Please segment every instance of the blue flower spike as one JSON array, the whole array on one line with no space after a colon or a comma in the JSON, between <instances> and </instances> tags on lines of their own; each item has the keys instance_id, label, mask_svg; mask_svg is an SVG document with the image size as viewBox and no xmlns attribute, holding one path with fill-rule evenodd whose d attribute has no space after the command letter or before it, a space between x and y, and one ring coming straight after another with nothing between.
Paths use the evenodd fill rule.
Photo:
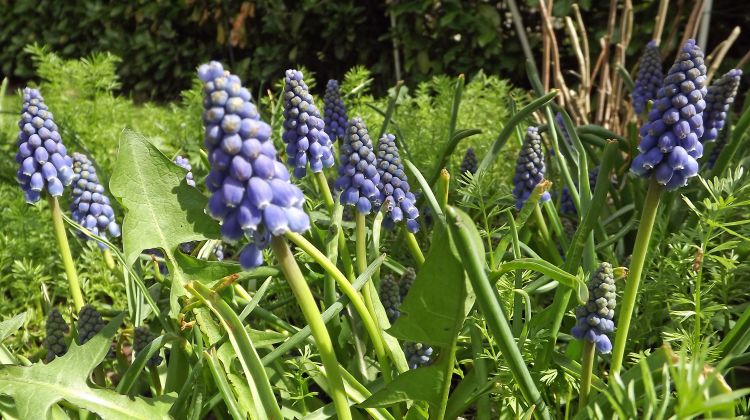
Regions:
<instances>
[{"instance_id":1,"label":"blue flower spike","mask_svg":"<svg viewBox=\"0 0 750 420\"><path fill-rule=\"evenodd\" d=\"M387 228L393 228L396 223L403 221L408 231L414 233L420 229L417 219L420 213L415 205L416 201L415 195L411 192L407 177L395 142L395 136L385 133L378 143L377 160L377 169L380 179L377 187L381 194L379 202L384 206L385 214L383 225Z\"/></svg>"},{"instance_id":2,"label":"blue flower spike","mask_svg":"<svg viewBox=\"0 0 750 420\"><path fill-rule=\"evenodd\" d=\"M541 144L541 138L536 127L527 127L526 134L517 161L515 175L513 179L514 186L513 193L516 200L516 208L521 209L532 193L534 189L544 178L545 171L544 156ZM545 191L540 198L540 202L544 202L550 200L550 193Z\"/></svg>"},{"instance_id":3,"label":"blue flower spike","mask_svg":"<svg viewBox=\"0 0 750 420\"><path fill-rule=\"evenodd\" d=\"M467 172L471 174L475 174L478 168L478 160L474 150L471 146L466 151L462 160L459 170L461 174L466 174Z\"/></svg>"},{"instance_id":4,"label":"blue flower spike","mask_svg":"<svg viewBox=\"0 0 750 420\"><path fill-rule=\"evenodd\" d=\"M340 93L339 85L338 81L332 79L328 81L324 97L324 115L325 131L332 141L343 140L346 135L347 124L348 120L347 111Z\"/></svg>"},{"instance_id":5,"label":"blue flower spike","mask_svg":"<svg viewBox=\"0 0 750 420\"><path fill-rule=\"evenodd\" d=\"M114 238L120 237L121 231L116 219L109 197L105 196L105 191L98 178L95 167L85 155L78 153L72 153L73 169L73 178L70 209L73 220L96 235L105 238L109 235ZM106 249L106 245L98 241L99 249ZM81 238L87 238L81 232Z\"/></svg>"},{"instance_id":6,"label":"blue flower spike","mask_svg":"<svg viewBox=\"0 0 750 420\"><path fill-rule=\"evenodd\" d=\"M640 177L648 178L652 176L670 192L686 185L689 179L697 174L699 166L697 160L703 155L703 146L700 140L704 134L704 111L707 105L705 99L707 94L706 83L706 68L701 50L691 38L682 48L678 57L665 78L662 86L658 91L653 108L648 115L648 121L641 127L640 134L639 155L634 158L630 170Z\"/></svg>"},{"instance_id":7,"label":"blue flower spike","mask_svg":"<svg viewBox=\"0 0 750 420\"><path fill-rule=\"evenodd\" d=\"M262 250L268 247L272 236L280 236L290 231L302 233L310 228L309 218L303 209L304 197L300 189L289 181L290 177L287 168L277 160L277 152L271 140L271 127L261 120L248 90L242 86L239 77L224 70L220 63L213 61L198 67L198 74L204 85L204 109L205 140L211 169L206 179L206 184L211 196L208 203L208 213L214 218L222 222L221 233L224 241L235 242L246 236L250 241L240 252L239 260L242 268L249 269L263 264Z\"/></svg>"},{"instance_id":8,"label":"blue flower spike","mask_svg":"<svg viewBox=\"0 0 750 420\"><path fill-rule=\"evenodd\" d=\"M23 101L21 117L18 124L20 130L16 143L18 150L14 158L19 165L16 177L28 203L33 204L40 200L42 194L45 190L53 197L60 197L63 193L64 187L69 186L73 180L72 160L69 156L53 119L53 115L49 110L39 90L26 87L23 91Z\"/></svg>"},{"instance_id":9,"label":"blue flower spike","mask_svg":"<svg viewBox=\"0 0 750 420\"><path fill-rule=\"evenodd\" d=\"M725 124L726 118L730 108L733 103L739 87L742 71L738 69L733 69L726 73L722 77L707 88L706 103L706 108L704 112L704 123L705 129L702 141L706 142L715 140Z\"/></svg>"},{"instance_id":10,"label":"blue flower spike","mask_svg":"<svg viewBox=\"0 0 750 420\"><path fill-rule=\"evenodd\" d=\"M347 132L341 147L341 162L338 170L339 176L335 184L335 190L341 192L340 203L350 206L355 206L358 212L365 214L369 214L373 208L380 208L380 193L377 186L380 182L380 176L376 166L376 155L373 150L373 146L367 128L361 118L353 118L348 125Z\"/></svg>"},{"instance_id":11,"label":"blue flower spike","mask_svg":"<svg viewBox=\"0 0 750 420\"><path fill-rule=\"evenodd\" d=\"M606 262L600 264L597 270L591 277L588 283L589 299L586 304L579 306L576 310L577 322L570 333L576 338L594 343L598 351L605 354L611 352L612 344L608 335L614 331L614 311L616 304L616 289L612 265Z\"/></svg>"},{"instance_id":12,"label":"blue flower spike","mask_svg":"<svg viewBox=\"0 0 750 420\"><path fill-rule=\"evenodd\" d=\"M285 76L284 103L284 130L282 138L286 146L289 165L293 167L294 177L301 178L306 175L307 163L315 174L335 164L332 149L332 143L327 133L324 129L324 122L304 81L302 73L296 70L287 70Z\"/></svg>"},{"instance_id":13,"label":"blue flower spike","mask_svg":"<svg viewBox=\"0 0 750 420\"><path fill-rule=\"evenodd\" d=\"M634 110L639 115L645 111L648 101L656 99L658 90L661 86L663 78L661 56L659 48L656 41L652 40L646 46L646 48L640 60L638 73L634 82L635 86L632 94Z\"/></svg>"}]
</instances>

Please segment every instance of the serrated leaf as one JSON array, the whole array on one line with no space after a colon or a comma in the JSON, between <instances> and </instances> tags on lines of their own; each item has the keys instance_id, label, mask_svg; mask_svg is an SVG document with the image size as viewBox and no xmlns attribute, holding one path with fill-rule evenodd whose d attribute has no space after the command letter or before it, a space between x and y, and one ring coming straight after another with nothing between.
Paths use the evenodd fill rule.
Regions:
<instances>
[{"instance_id":1,"label":"serrated leaf","mask_svg":"<svg viewBox=\"0 0 750 420\"><path fill-rule=\"evenodd\" d=\"M132 399L108 389L92 388L86 383L94 369L106 355L110 348L112 338L126 315L122 314L112 319L94 338L81 347L73 343L67 354L54 360L46 365L40 362L28 367L12 366L0 366L0 394L7 395L13 398L19 419L40 419L49 418L53 405L63 400L97 414L105 419L145 419L169 418L168 411L174 399L173 395L164 396L157 399L137 398Z\"/></svg>"},{"instance_id":2,"label":"serrated leaf","mask_svg":"<svg viewBox=\"0 0 750 420\"><path fill-rule=\"evenodd\" d=\"M143 250L160 247L164 252L172 278L170 305L172 316L180 311L177 299L186 293L184 286L187 280L180 266L175 262L174 251L180 243L196 240L219 239L219 224L204 213L207 199L196 189L187 185L184 179L185 171L173 163L143 136L135 132L126 130L121 139L117 158L110 182L110 190L126 210L122 233L125 260L128 265L132 265Z\"/></svg>"}]
</instances>

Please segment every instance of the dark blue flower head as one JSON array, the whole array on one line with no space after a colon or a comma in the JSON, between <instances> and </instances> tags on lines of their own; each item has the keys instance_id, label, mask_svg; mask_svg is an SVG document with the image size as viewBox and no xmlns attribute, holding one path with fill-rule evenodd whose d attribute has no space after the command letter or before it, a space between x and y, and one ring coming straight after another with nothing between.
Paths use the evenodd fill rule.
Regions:
<instances>
[{"instance_id":1,"label":"dark blue flower head","mask_svg":"<svg viewBox=\"0 0 750 420\"><path fill-rule=\"evenodd\" d=\"M188 171L185 177L187 184L193 187L196 186L194 178L192 172L192 166L187 158L179 155L174 158L173 162L177 165Z\"/></svg>"},{"instance_id":2,"label":"dark blue flower head","mask_svg":"<svg viewBox=\"0 0 750 420\"><path fill-rule=\"evenodd\" d=\"M460 168L460 173L464 174L468 172L472 174L475 174L478 168L478 161L474 149L470 146L466 151L461 163Z\"/></svg>"},{"instance_id":3,"label":"dark blue flower head","mask_svg":"<svg viewBox=\"0 0 750 420\"><path fill-rule=\"evenodd\" d=\"M616 304L616 289L612 265L606 262L599 265L597 270L591 277L588 283L589 299L586 304L579 306L576 310L577 323L570 333L578 339L584 339L595 344L598 351L602 353L609 353L612 348L612 344L607 334L614 331L614 311Z\"/></svg>"},{"instance_id":4,"label":"dark blue flower head","mask_svg":"<svg viewBox=\"0 0 750 420\"><path fill-rule=\"evenodd\" d=\"M268 246L272 235L278 236L290 231L301 233L310 228L309 217L303 210L304 196L298 187L290 183L288 170L276 157L276 150L271 139L271 127L261 120L248 90L242 86L239 78L224 70L220 63L213 62L199 66L198 76L204 83L204 104L205 144L207 148L211 169L206 180L207 189L212 193L208 203L208 211L211 216L222 222L221 233L225 241L236 241L245 236L251 240L241 251L239 259L244 269L261 265L263 261L262 250Z\"/></svg>"},{"instance_id":5,"label":"dark blue flower head","mask_svg":"<svg viewBox=\"0 0 750 420\"><path fill-rule=\"evenodd\" d=\"M133 343L133 348L135 351L136 355L144 350L146 346L158 337L146 326L142 326L134 328ZM146 363L150 367L155 367L161 364L163 360L158 351L150 357Z\"/></svg>"},{"instance_id":6,"label":"dark blue flower head","mask_svg":"<svg viewBox=\"0 0 750 420\"><path fill-rule=\"evenodd\" d=\"M407 267L404 271L400 280L399 281L399 286L400 298L401 300L405 299L405 298L413 284L416 278L416 274L415 270L411 267Z\"/></svg>"},{"instance_id":7,"label":"dark blue flower head","mask_svg":"<svg viewBox=\"0 0 750 420\"><path fill-rule=\"evenodd\" d=\"M544 178L545 170L544 157L541 144L541 138L536 127L528 127L524 141L518 156L515 175L513 180L514 186L513 193L516 200L516 206L519 210L528 199L534 189ZM540 198L540 202L544 202L550 200L550 193L545 191Z\"/></svg>"},{"instance_id":8,"label":"dark blue flower head","mask_svg":"<svg viewBox=\"0 0 750 420\"><path fill-rule=\"evenodd\" d=\"M35 203L40 200L42 192L46 189L51 196L58 197L62 195L65 186L69 186L73 179L72 162L62 141L53 117L38 89L25 88L23 92L23 102L21 118L18 124L20 130L17 141L18 151L15 157L16 161L20 166L17 172L17 180L24 193L27 203Z\"/></svg>"},{"instance_id":9,"label":"dark blue flower head","mask_svg":"<svg viewBox=\"0 0 750 420\"><path fill-rule=\"evenodd\" d=\"M722 77L707 88L706 103L706 108L703 115L705 131L702 140L704 142L715 140L719 132L724 126L727 114L734 101L740 82L742 71L738 69L734 69L726 73Z\"/></svg>"},{"instance_id":10,"label":"dark blue flower head","mask_svg":"<svg viewBox=\"0 0 750 420\"><path fill-rule=\"evenodd\" d=\"M399 284L392 275L387 275L383 277L380 286L380 291L379 296L387 315L390 323L395 323L400 315L400 311L399 309L401 302Z\"/></svg>"},{"instance_id":11,"label":"dark blue flower head","mask_svg":"<svg viewBox=\"0 0 750 420\"><path fill-rule=\"evenodd\" d=\"M639 146L640 154L634 158L630 168L632 172L643 177L655 176L656 180L670 191L675 190L687 184L689 178L697 175L698 167L697 159L702 156L703 146L700 141L704 133L703 114L706 107L706 68L701 50L691 38L683 47L676 61L670 69L657 95L653 108L648 115L648 120L640 130L641 141Z\"/></svg>"},{"instance_id":12,"label":"dark blue flower head","mask_svg":"<svg viewBox=\"0 0 750 420\"><path fill-rule=\"evenodd\" d=\"M335 189L342 192L340 200L343 205L355 206L360 213L369 214L373 207L379 208L380 193L377 187L381 179L376 166L376 157L367 128L361 118L353 118L349 123L346 135L341 146L341 160L338 172L339 176L335 185Z\"/></svg>"},{"instance_id":13,"label":"dark blue flower head","mask_svg":"<svg viewBox=\"0 0 750 420\"><path fill-rule=\"evenodd\" d=\"M658 90L661 86L663 78L662 70L661 55L657 42L653 40L648 43L640 61L638 73L634 83L635 85L632 95L634 109L637 115L645 112L648 101L655 99L657 95Z\"/></svg>"},{"instance_id":14,"label":"dark blue flower head","mask_svg":"<svg viewBox=\"0 0 750 420\"><path fill-rule=\"evenodd\" d=\"M562 214L569 214L573 215L577 213L577 209L576 208L569 190L567 186L562 189L560 204L560 210ZM599 171L599 167L596 167L589 171L589 184L591 192L595 189L596 183L596 179L598 176ZM578 184L576 181L576 187Z\"/></svg>"},{"instance_id":15,"label":"dark blue flower head","mask_svg":"<svg viewBox=\"0 0 750 420\"><path fill-rule=\"evenodd\" d=\"M409 342L404 342L404 353L407 360L407 363L410 369L415 369L421 366L429 365L432 360L433 351L432 347L426 345L421 343Z\"/></svg>"},{"instance_id":16,"label":"dark blue flower head","mask_svg":"<svg viewBox=\"0 0 750 420\"><path fill-rule=\"evenodd\" d=\"M65 355L67 352L67 344L65 340L65 336L70 330L69 326L62 316L59 310L55 307L50 310L50 311L46 320L45 328L46 336L44 342L44 346L47 351L45 359L45 363L49 363L57 357Z\"/></svg>"},{"instance_id":17,"label":"dark blue flower head","mask_svg":"<svg viewBox=\"0 0 750 420\"><path fill-rule=\"evenodd\" d=\"M288 157L288 163L294 168L293 172L296 178L303 178L306 173L306 167L308 162L313 173L321 172L325 168L333 166L334 158L332 151L332 144L328 134L324 130L324 122L304 81L302 73L296 70L287 70L285 77L284 104L284 130L282 138L287 145L286 150Z\"/></svg>"},{"instance_id":18,"label":"dark blue flower head","mask_svg":"<svg viewBox=\"0 0 750 420\"><path fill-rule=\"evenodd\" d=\"M94 165L85 155L78 153L73 153L72 157L73 165L73 184L70 209L73 220L96 235L106 238L108 233L111 237L119 237L121 233L120 228L116 221L109 197L104 194L104 188L98 179ZM97 245L102 249L107 248L102 242ZM80 237L86 237L82 233Z\"/></svg>"},{"instance_id":19,"label":"dark blue flower head","mask_svg":"<svg viewBox=\"0 0 750 420\"><path fill-rule=\"evenodd\" d=\"M419 231L419 224L416 220L420 213L415 205L417 199L411 191L395 141L395 136L385 133L378 143L377 162L377 170L381 180L377 185L381 195L379 202L385 206L384 226L392 229L397 222L404 221L408 230L413 233Z\"/></svg>"},{"instance_id":20,"label":"dark blue flower head","mask_svg":"<svg viewBox=\"0 0 750 420\"><path fill-rule=\"evenodd\" d=\"M564 119L561 113L557 112L554 118L556 124L559 128L563 138L568 145L573 146L572 140L566 126L565 127ZM554 153L553 149L550 153Z\"/></svg>"},{"instance_id":21,"label":"dark blue flower head","mask_svg":"<svg viewBox=\"0 0 750 420\"><path fill-rule=\"evenodd\" d=\"M329 136L332 141L338 140L343 140L346 134L346 131L348 119L346 107L340 95L339 85L336 80L329 80L327 84L324 99L324 115L325 131Z\"/></svg>"}]
</instances>

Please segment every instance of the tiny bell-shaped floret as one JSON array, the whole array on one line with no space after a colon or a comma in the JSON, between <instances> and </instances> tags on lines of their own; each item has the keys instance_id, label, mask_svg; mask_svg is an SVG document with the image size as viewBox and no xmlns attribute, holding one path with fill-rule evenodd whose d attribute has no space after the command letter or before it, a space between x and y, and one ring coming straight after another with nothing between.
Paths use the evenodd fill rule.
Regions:
<instances>
[{"instance_id":1,"label":"tiny bell-shaped floret","mask_svg":"<svg viewBox=\"0 0 750 420\"><path fill-rule=\"evenodd\" d=\"M460 167L460 174L466 174L467 172L471 174L475 174L478 168L478 161L474 149L470 146L466 151L462 160Z\"/></svg>"},{"instance_id":2,"label":"tiny bell-shaped floret","mask_svg":"<svg viewBox=\"0 0 750 420\"><path fill-rule=\"evenodd\" d=\"M194 187L196 186L194 178L192 172L192 166L187 158L179 155L173 159L174 163L187 171L185 178L188 185Z\"/></svg>"},{"instance_id":3,"label":"tiny bell-shaped floret","mask_svg":"<svg viewBox=\"0 0 750 420\"><path fill-rule=\"evenodd\" d=\"M204 110L205 140L211 169L206 179L207 188L211 194L208 204L208 214L222 222L221 233L224 240L230 242L246 237L250 242L240 251L239 262L245 270L263 264L262 250L268 247L272 236L279 236L291 231L299 233L306 232L310 228L309 216L303 211L304 197L300 189L289 181L290 177L287 169L276 157L277 153L271 138L271 127L261 120L248 90L243 87L239 78L224 70L220 63L214 61L199 67L198 74L204 85Z\"/></svg>"},{"instance_id":4,"label":"tiny bell-shaped floret","mask_svg":"<svg viewBox=\"0 0 750 420\"><path fill-rule=\"evenodd\" d=\"M407 360L407 363L410 369L416 369L422 366L428 365L432 362L433 348L422 343L408 342L404 342L404 354Z\"/></svg>"},{"instance_id":5,"label":"tiny bell-shaped floret","mask_svg":"<svg viewBox=\"0 0 750 420\"><path fill-rule=\"evenodd\" d=\"M121 235L120 227L116 222L115 215L109 197L104 194L104 188L98 179L94 165L85 155L78 153L73 153L72 157L73 165L73 179L70 209L73 220L96 235L105 238L109 236L115 238ZM99 241L98 245L102 250L107 247ZM78 235L84 238L88 238L82 234Z\"/></svg>"},{"instance_id":6,"label":"tiny bell-shaped floret","mask_svg":"<svg viewBox=\"0 0 750 420\"><path fill-rule=\"evenodd\" d=\"M377 160L377 170L381 181L377 185L380 195L379 203L383 205L385 210L385 216L383 224L386 228L393 228L396 223L403 221L408 231L415 233L420 229L417 219L419 212L416 206L416 196L410 191L410 187L395 141L395 136L385 133L378 143Z\"/></svg>"},{"instance_id":7,"label":"tiny bell-shaped floret","mask_svg":"<svg viewBox=\"0 0 750 420\"><path fill-rule=\"evenodd\" d=\"M347 133L341 146L341 162L338 170L339 176L335 184L335 189L341 192L340 203L350 206L356 206L357 211L364 214L369 214L372 209L380 207L380 193L377 186L380 181L380 177L376 165L376 155L373 150L373 146L367 128L361 118L354 118L349 122Z\"/></svg>"},{"instance_id":8,"label":"tiny bell-shaped floret","mask_svg":"<svg viewBox=\"0 0 750 420\"><path fill-rule=\"evenodd\" d=\"M715 140L725 124L726 118L731 106L733 103L739 87L742 71L738 69L733 69L726 73L722 77L707 88L706 103L706 108L703 115L705 129L702 141L705 142Z\"/></svg>"},{"instance_id":9,"label":"tiny bell-shaped floret","mask_svg":"<svg viewBox=\"0 0 750 420\"><path fill-rule=\"evenodd\" d=\"M513 193L516 200L516 206L519 210L528 199L534 189L544 178L545 171L544 156L541 144L541 138L536 127L528 127L525 138L517 159L515 175L513 179L514 186ZM544 202L550 200L550 193L545 191L540 198L540 202Z\"/></svg>"},{"instance_id":10,"label":"tiny bell-shaped floret","mask_svg":"<svg viewBox=\"0 0 750 420\"><path fill-rule=\"evenodd\" d=\"M333 166L334 160L331 141L328 134L324 129L324 122L304 81L302 73L296 70L287 70L285 76L284 103L284 130L282 138L286 145L286 149L289 165L293 167L293 173L298 179L305 176L308 163L315 174L326 168Z\"/></svg>"},{"instance_id":11,"label":"tiny bell-shaped floret","mask_svg":"<svg viewBox=\"0 0 750 420\"><path fill-rule=\"evenodd\" d=\"M329 80L327 84L324 99L324 115L325 131L332 141L343 140L346 134L347 125L348 119L346 107L340 94L339 83L335 80Z\"/></svg>"},{"instance_id":12,"label":"tiny bell-shaped floret","mask_svg":"<svg viewBox=\"0 0 750 420\"><path fill-rule=\"evenodd\" d=\"M72 162L63 143L52 115L38 90L29 88L25 88L23 92L23 102L21 116L18 125L20 129L16 145L18 149L15 158L19 166L16 177L28 203L32 204L39 201L42 193L46 191L53 197L58 197L62 195L64 187L70 185L73 179Z\"/></svg>"},{"instance_id":13,"label":"tiny bell-shaped floret","mask_svg":"<svg viewBox=\"0 0 750 420\"><path fill-rule=\"evenodd\" d=\"M663 77L662 72L661 54L657 42L653 40L648 43L644 52L640 60L638 73L634 83L634 89L632 93L633 104L636 114L641 114L646 110L646 106L649 101L656 98L658 89L661 87Z\"/></svg>"},{"instance_id":14,"label":"tiny bell-shaped floret","mask_svg":"<svg viewBox=\"0 0 750 420\"><path fill-rule=\"evenodd\" d=\"M571 332L574 337L594 343L598 351L602 353L609 353L613 347L608 334L614 332L614 311L616 304L616 289L612 265L606 262L600 264L597 270L591 277L588 283L589 298L586 304L579 306L576 310L577 322Z\"/></svg>"}]
</instances>

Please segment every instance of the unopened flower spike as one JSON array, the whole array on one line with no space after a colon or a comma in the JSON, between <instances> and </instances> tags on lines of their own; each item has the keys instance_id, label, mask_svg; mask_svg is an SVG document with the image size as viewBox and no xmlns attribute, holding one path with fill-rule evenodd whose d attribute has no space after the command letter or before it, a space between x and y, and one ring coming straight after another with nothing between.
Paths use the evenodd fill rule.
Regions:
<instances>
[{"instance_id":1,"label":"unopened flower spike","mask_svg":"<svg viewBox=\"0 0 750 420\"><path fill-rule=\"evenodd\" d=\"M324 99L324 115L325 131L332 141L341 140L345 138L348 119L346 107L340 94L339 83L335 80L329 80L327 84Z\"/></svg>"},{"instance_id":2,"label":"unopened flower spike","mask_svg":"<svg viewBox=\"0 0 750 420\"><path fill-rule=\"evenodd\" d=\"M192 166L187 158L179 155L173 159L174 163L187 171L185 178L188 185L194 187L196 186L194 178L192 172Z\"/></svg>"},{"instance_id":3,"label":"unopened flower spike","mask_svg":"<svg viewBox=\"0 0 750 420\"><path fill-rule=\"evenodd\" d=\"M83 345L93 338L96 334L104 328L105 323L100 313L92 306L87 304L81 308L78 316L77 329L78 338L77 341L79 345Z\"/></svg>"},{"instance_id":4,"label":"unopened flower spike","mask_svg":"<svg viewBox=\"0 0 750 420\"><path fill-rule=\"evenodd\" d=\"M44 190L54 197L62 196L64 187L70 185L73 180L72 162L62 141L53 117L38 89L24 88L23 93L22 113L18 125L20 130L17 141L18 151L15 158L19 166L17 173L17 180L23 191L27 202L32 204L39 201Z\"/></svg>"},{"instance_id":5,"label":"unopened flower spike","mask_svg":"<svg viewBox=\"0 0 750 420\"><path fill-rule=\"evenodd\" d=\"M400 311L399 308L401 303L401 299L399 287L399 284L392 275L387 275L383 277L380 286L380 291L379 296L387 315L390 323L394 324L400 315Z\"/></svg>"},{"instance_id":6,"label":"unopened flower spike","mask_svg":"<svg viewBox=\"0 0 750 420\"><path fill-rule=\"evenodd\" d=\"M657 97L657 91L661 86L663 78L661 58L661 54L656 41L652 40L646 46L646 48L640 60L639 69L637 76L634 82L635 86L632 95L634 109L637 115L645 112L648 101L653 100Z\"/></svg>"},{"instance_id":7,"label":"unopened flower spike","mask_svg":"<svg viewBox=\"0 0 750 420\"><path fill-rule=\"evenodd\" d=\"M373 207L379 208L380 193L377 186L380 181L380 177L376 165L376 155L373 150L373 145L365 125L361 118L353 118L349 123L344 141L341 145L341 160L338 172L339 176L335 185L335 189L342 192L340 200L343 205L356 206L357 211L364 214L369 214Z\"/></svg>"},{"instance_id":8,"label":"unopened flower spike","mask_svg":"<svg viewBox=\"0 0 750 420\"><path fill-rule=\"evenodd\" d=\"M544 178L545 170L544 157L541 144L541 138L536 127L528 127L526 131L526 135L517 159L515 175L513 179L514 186L513 193L516 200L516 206L519 210L528 199L534 189ZM544 202L550 200L550 196L549 192L545 191L540 198L540 202Z\"/></svg>"},{"instance_id":9,"label":"unopened flower spike","mask_svg":"<svg viewBox=\"0 0 750 420\"><path fill-rule=\"evenodd\" d=\"M333 166L334 160L332 149L332 143L327 133L324 129L324 122L304 81L302 73L296 70L287 70L285 76L284 103L284 131L282 137L287 146L286 150L289 163L293 168L294 177L301 178L305 176L308 162L313 173L321 172L325 168Z\"/></svg>"},{"instance_id":10,"label":"unopened flower spike","mask_svg":"<svg viewBox=\"0 0 750 420\"><path fill-rule=\"evenodd\" d=\"M381 181L377 185L380 195L379 203L385 206L385 216L383 224L386 228L393 228L396 223L404 221L408 231L414 233L420 229L417 219L420 213L415 205L417 199L410 190L410 186L395 142L395 136L385 133L378 143L377 160L377 170Z\"/></svg>"},{"instance_id":11,"label":"unopened flower spike","mask_svg":"<svg viewBox=\"0 0 750 420\"><path fill-rule=\"evenodd\" d=\"M57 308L52 308L47 317L45 328L46 336L44 342L44 346L47 351L45 359L45 363L49 363L57 357L62 356L67 353L67 345L65 340L65 336L70 330L69 326L62 316L60 312Z\"/></svg>"},{"instance_id":12,"label":"unopened flower spike","mask_svg":"<svg viewBox=\"0 0 750 420\"><path fill-rule=\"evenodd\" d=\"M703 58L703 52L691 38L682 48L677 59L669 71L657 93L657 98L645 124L640 131L639 155L634 158L630 170L639 176L648 178L652 176L670 192L686 185L689 179L697 174L699 166L697 160L703 153L703 146L701 142L704 132L704 111L706 107L706 69Z\"/></svg>"},{"instance_id":13,"label":"unopened flower spike","mask_svg":"<svg viewBox=\"0 0 750 420\"><path fill-rule=\"evenodd\" d=\"M97 176L95 167L85 155L78 153L72 153L73 167L73 184L70 209L73 220L96 235L105 238L109 235L114 238L121 236L121 231L114 214L109 197L105 195L104 189ZM107 249L105 244L98 242L99 249ZM81 238L87 238L81 232Z\"/></svg>"},{"instance_id":14,"label":"unopened flower spike","mask_svg":"<svg viewBox=\"0 0 750 420\"><path fill-rule=\"evenodd\" d=\"M475 153L474 149L470 146L466 151L463 158L459 169L461 174L470 173L475 174L478 168L478 160Z\"/></svg>"},{"instance_id":15,"label":"unopened flower spike","mask_svg":"<svg viewBox=\"0 0 750 420\"><path fill-rule=\"evenodd\" d=\"M222 222L221 233L225 241L238 241L244 236L251 241L240 252L239 261L243 268L257 267L263 263L262 250L268 246L272 236L278 236L290 231L301 233L310 228L309 216L303 210L304 196L298 187L290 183L288 169L276 159L277 152L271 140L271 127L261 120L248 90L242 86L239 77L224 70L220 63L214 61L199 67L198 74L204 85L204 110L205 140L211 169L206 180L206 185L211 194L208 205L209 215Z\"/></svg>"},{"instance_id":16,"label":"unopened flower spike","mask_svg":"<svg viewBox=\"0 0 750 420\"><path fill-rule=\"evenodd\" d=\"M612 344L608 335L614 331L614 311L616 304L616 289L612 265L606 262L600 264L597 270L591 277L588 283L589 299L586 304L579 306L576 310L577 322L570 333L578 339L585 340L595 344L597 350L601 353L609 353L612 349Z\"/></svg>"},{"instance_id":17,"label":"unopened flower spike","mask_svg":"<svg viewBox=\"0 0 750 420\"><path fill-rule=\"evenodd\" d=\"M134 340L133 347L136 353L137 354L143 351L147 345L153 341L157 336L146 326L143 326L134 328ZM146 363L150 367L155 367L161 364L163 360L158 351L150 357Z\"/></svg>"},{"instance_id":18,"label":"unopened flower spike","mask_svg":"<svg viewBox=\"0 0 750 420\"><path fill-rule=\"evenodd\" d=\"M725 124L726 118L730 108L733 103L739 87L742 71L738 69L733 69L726 73L722 77L707 88L706 103L706 108L703 115L705 128L702 140L704 142L715 140Z\"/></svg>"}]
</instances>

